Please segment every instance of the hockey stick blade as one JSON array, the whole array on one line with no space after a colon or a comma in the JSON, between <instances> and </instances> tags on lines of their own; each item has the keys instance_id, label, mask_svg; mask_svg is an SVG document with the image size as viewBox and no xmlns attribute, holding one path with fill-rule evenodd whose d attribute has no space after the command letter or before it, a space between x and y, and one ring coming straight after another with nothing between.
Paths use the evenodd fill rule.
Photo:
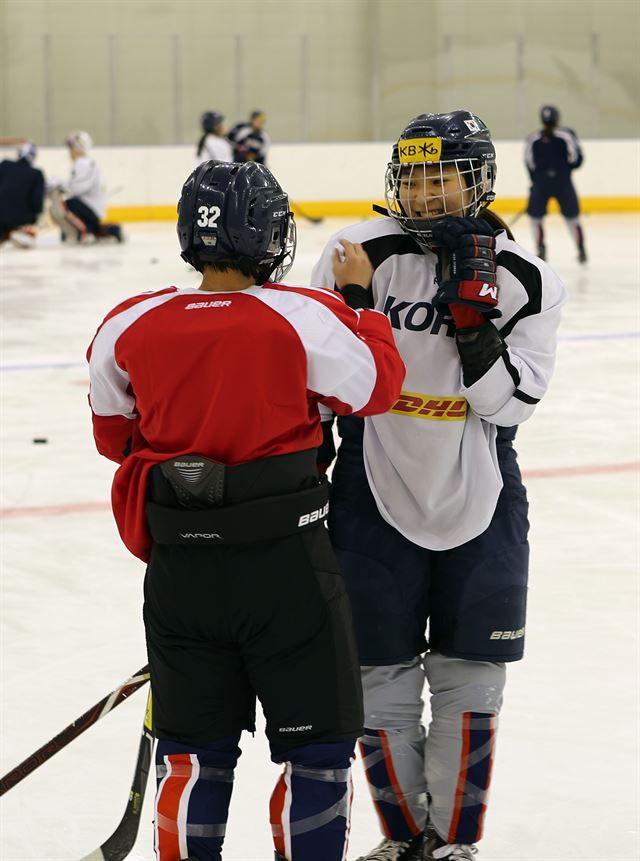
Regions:
<instances>
[{"instance_id":1,"label":"hockey stick blade","mask_svg":"<svg viewBox=\"0 0 640 861\"><path fill-rule=\"evenodd\" d=\"M152 696L149 690L138 754L129 796L123 817L114 832L100 847L84 857L81 861L123 861L129 854L133 848L137 838L148 776L151 764L154 741L152 734Z\"/></svg>"},{"instance_id":2,"label":"hockey stick blade","mask_svg":"<svg viewBox=\"0 0 640 861\"><path fill-rule=\"evenodd\" d=\"M122 684L84 713L53 738L0 779L0 796L3 795L99 720L128 698L131 694L144 685L149 679L149 666L146 665Z\"/></svg>"}]
</instances>

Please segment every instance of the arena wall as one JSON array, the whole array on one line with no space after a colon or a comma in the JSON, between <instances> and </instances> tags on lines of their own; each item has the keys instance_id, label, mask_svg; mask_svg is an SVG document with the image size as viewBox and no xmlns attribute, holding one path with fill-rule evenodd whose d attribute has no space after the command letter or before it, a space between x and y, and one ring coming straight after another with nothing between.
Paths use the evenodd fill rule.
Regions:
<instances>
[{"instance_id":1,"label":"arena wall","mask_svg":"<svg viewBox=\"0 0 640 861\"><path fill-rule=\"evenodd\" d=\"M275 144L271 151L268 164L294 203L311 216L365 216L369 214L371 201L382 203L384 170L391 150L390 143L355 142L328 144ZM147 220L173 220L181 186L195 164L192 146L166 146L162 147L96 147L92 153L102 170L110 199L109 220L124 221ZM585 212L640 211L640 141L632 139L614 140L584 140L585 161L583 167L573 175ZM524 209L529 181L523 164L523 141L497 141L498 158L497 200L493 207L499 212L514 213ZM70 161L65 147L39 149L38 163L49 178L68 176Z\"/></svg>"}]
</instances>

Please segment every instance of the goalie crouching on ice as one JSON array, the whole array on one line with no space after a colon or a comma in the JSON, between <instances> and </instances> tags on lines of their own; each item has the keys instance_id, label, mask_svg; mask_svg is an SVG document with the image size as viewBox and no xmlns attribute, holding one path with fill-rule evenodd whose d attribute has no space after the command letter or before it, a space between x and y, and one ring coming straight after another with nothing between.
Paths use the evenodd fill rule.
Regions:
<instances>
[{"instance_id":1,"label":"goalie crouching on ice","mask_svg":"<svg viewBox=\"0 0 640 861\"><path fill-rule=\"evenodd\" d=\"M335 292L282 285L295 251L295 228L287 197L269 171L262 165L208 161L197 167L184 184L178 210L178 232L183 258L203 274L200 288L178 290L175 286L128 298L106 316L88 350L94 434L98 451L120 464L113 485L114 512L124 543L147 564L144 615L154 703L158 787L155 811L155 845L157 861L219 861L242 731L254 729L255 699L262 701L273 761L285 765L269 806L277 859L292 861L341 861L345 858L352 795L350 765L362 726L361 688L348 599L326 532L327 486L315 464L322 435L319 404L340 414L369 415L388 411L399 395L405 372L385 316L375 311L354 312Z\"/></svg>"}]
</instances>

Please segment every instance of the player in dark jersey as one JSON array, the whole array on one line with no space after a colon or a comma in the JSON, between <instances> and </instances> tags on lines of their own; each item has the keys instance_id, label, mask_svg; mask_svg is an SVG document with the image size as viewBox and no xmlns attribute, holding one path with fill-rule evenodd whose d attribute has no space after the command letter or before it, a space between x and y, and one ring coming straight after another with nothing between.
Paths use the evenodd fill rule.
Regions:
<instances>
[{"instance_id":1,"label":"player in dark jersey","mask_svg":"<svg viewBox=\"0 0 640 861\"><path fill-rule=\"evenodd\" d=\"M262 110L253 110L250 115L248 121L242 121L235 124L227 134L227 138L232 143L234 162L256 161L261 164L265 164L268 150L271 142L270 137L265 130L266 116Z\"/></svg>"},{"instance_id":2,"label":"player in dark jersey","mask_svg":"<svg viewBox=\"0 0 640 861\"><path fill-rule=\"evenodd\" d=\"M0 243L9 238L14 231L22 232L20 228L29 227L35 223L43 208L45 183L43 172L33 165L36 155L36 148L32 143L26 142L18 148L18 157L15 161L7 159L0 163ZM29 230L28 236L33 234Z\"/></svg>"},{"instance_id":3,"label":"player in dark jersey","mask_svg":"<svg viewBox=\"0 0 640 861\"><path fill-rule=\"evenodd\" d=\"M400 135L387 168L385 217L345 227L330 240L312 274L313 285L336 285L353 307L374 307L388 314L407 372L401 396L388 413L365 418L337 417L341 443L333 472L329 530L349 593L362 671L366 729L360 744L367 778L384 837L361 861L473 861L482 834L507 665L523 657L528 561L528 505L513 444L518 424L530 417L547 389L554 365L557 326L566 291L550 267L518 245L487 205L495 199L496 155L488 127L470 111L415 116ZM359 243L371 266L363 281L339 251ZM431 695L431 722L427 731L422 722L425 678Z\"/></svg>"},{"instance_id":4,"label":"player in dark jersey","mask_svg":"<svg viewBox=\"0 0 640 861\"><path fill-rule=\"evenodd\" d=\"M560 113L554 106L543 106L540 113L543 128L529 136L526 141L525 162L532 182L527 210L530 217L539 258L546 259L546 246L543 225L549 199L556 198L576 244L579 263L587 262L583 230L579 217L579 202L572 180L572 172L581 166L584 160L580 143L573 129L559 127Z\"/></svg>"},{"instance_id":5,"label":"player in dark jersey","mask_svg":"<svg viewBox=\"0 0 640 861\"><path fill-rule=\"evenodd\" d=\"M140 294L121 303L103 320L89 351L94 436L99 452L120 464L113 486L114 514L128 549L147 562L144 617L152 685L158 787L155 812L155 844L157 861L220 861L241 731L254 729L255 696L262 702L273 761L285 765L269 805L277 859L292 861L344 861L352 800L350 763L362 725L361 689L348 601L324 525L328 507L327 485L315 466L321 435L319 405L344 414L368 415L387 410L399 394L404 372L386 317L374 311L354 312L332 291L288 287L277 282L290 267L295 249L295 229L286 194L263 165L208 162L201 164L185 182L178 209L178 231L183 258L203 274L200 288Z\"/></svg>"}]
</instances>

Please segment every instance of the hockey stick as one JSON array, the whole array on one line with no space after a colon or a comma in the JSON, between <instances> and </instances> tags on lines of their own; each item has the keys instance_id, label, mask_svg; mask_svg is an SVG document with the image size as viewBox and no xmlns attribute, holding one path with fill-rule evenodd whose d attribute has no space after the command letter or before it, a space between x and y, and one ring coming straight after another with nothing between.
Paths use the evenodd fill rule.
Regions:
<instances>
[{"instance_id":1,"label":"hockey stick","mask_svg":"<svg viewBox=\"0 0 640 861\"><path fill-rule=\"evenodd\" d=\"M527 211L527 209L525 208L521 210L511 219L508 222L509 227L513 227Z\"/></svg>"},{"instance_id":2,"label":"hockey stick","mask_svg":"<svg viewBox=\"0 0 640 861\"><path fill-rule=\"evenodd\" d=\"M113 833L100 847L84 857L81 861L123 861L133 848L137 837L149 771L150 770L154 741L152 734L152 695L150 690L148 696L138 753L128 801L122 819Z\"/></svg>"},{"instance_id":3,"label":"hockey stick","mask_svg":"<svg viewBox=\"0 0 640 861\"><path fill-rule=\"evenodd\" d=\"M0 779L0 797L32 772L129 697L132 693L145 684L149 679L149 666L148 664L88 710L53 738Z\"/></svg>"},{"instance_id":4,"label":"hockey stick","mask_svg":"<svg viewBox=\"0 0 640 861\"><path fill-rule=\"evenodd\" d=\"M290 201L290 205L292 210L294 211L294 215L299 215L306 220L314 224L319 224L323 222L325 218L321 217L312 216L302 210L298 204Z\"/></svg>"}]
</instances>

